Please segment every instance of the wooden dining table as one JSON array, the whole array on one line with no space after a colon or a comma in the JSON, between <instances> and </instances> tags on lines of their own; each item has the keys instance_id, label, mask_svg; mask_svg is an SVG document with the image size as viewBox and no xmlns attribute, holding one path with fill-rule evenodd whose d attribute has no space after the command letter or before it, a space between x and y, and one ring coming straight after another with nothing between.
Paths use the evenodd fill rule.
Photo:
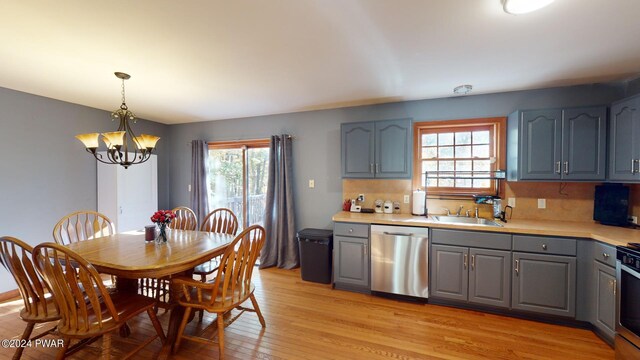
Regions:
<instances>
[{"instance_id":1,"label":"wooden dining table","mask_svg":"<svg viewBox=\"0 0 640 360\"><path fill-rule=\"evenodd\" d=\"M191 276L194 267L223 253L230 242L235 238L231 235L207 232L167 229L168 241L164 244L157 244L153 241L145 241L144 231L123 233L72 243L67 246L87 260L101 273L117 276L116 287L118 291L136 293L138 289L138 278L161 278L172 275L182 275ZM169 303L170 315L169 325L167 331L167 339L158 358L164 359L168 357L177 336L178 328L185 309L178 305L176 300L181 295L181 289L171 286Z\"/></svg>"}]
</instances>

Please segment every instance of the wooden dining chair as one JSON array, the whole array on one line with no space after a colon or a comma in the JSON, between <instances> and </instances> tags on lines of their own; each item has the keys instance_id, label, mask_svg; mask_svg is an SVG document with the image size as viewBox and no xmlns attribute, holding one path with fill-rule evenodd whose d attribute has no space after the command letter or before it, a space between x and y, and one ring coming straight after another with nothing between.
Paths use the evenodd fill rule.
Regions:
<instances>
[{"instance_id":1,"label":"wooden dining chair","mask_svg":"<svg viewBox=\"0 0 640 360\"><path fill-rule=\"evenodd\" d=\"M56 243L64 245L98 237L107 236L115 234L115 227L111 220L106 216L98 212L87 210L82 210L67 215L60 220L53 228L53 237Z\"/></svg>"},{"instance_id":2,"label":"wooden dining chair","mask_svg":"<svg viewBox=\"0 0 640 360\"><path fill-rule=\"evenodd\" d=\"M217 327L219 354L220 359L224 359L224 314L234 309L241 310L239 314L235 316L227 326L246 311L256 312L262 327L267 327L254 294L255 287L251 282L252 273L257 259L265 241L265 229L258 225L252 225L243 231L229 244L220 261L220 268L214 280L208 283L203 283L188 277L177 277L172 280L176 286L182 289L182 295L178 302L181 306L185 307L185 311L174 347L174 353L178 351L182 339L186 339L204 343L215 343L211 340L193 336L184 335L184 331L192 311L201 309L208 312L217 314ZM241 306L248 299L252 302L253 308L248 308Z\"/></svg>"},{"instance_id":3,"label":"wooden dining chair","mask_svg":"<svg viewBox=\"0 0 640 360\"><path fill-rule=\"evenodd\" d=\"M197 220L195 212L191 209L183 206L179 206L171 210L177 215L171 222L168 226L172 229L187 230L197 230Z\"/></svg>"},{"instance_id":4,"label":"wooden dining chair","mask_svg":"<svg viewBox=\"0 0 640 360\"><path fill-rule=\"evenodd\" d=\"M64 359L66 351L72 339L82 339L93 338L103 336L102 353L102 359L110 359L111 334L117 331L130 319L146 311L157 333L137 346L131 353L122 358L128 358L158 337L164 344L165 335L153 309L155 303L154 299L133 293L109 293L96 269L82 257L66 247L55 243L43 243L33 248L33 260L37 269L51 291L60 312L60 319L58 323L57 330L64 340L64 345L60 348L56 359Z\"/></svg>"},{"instance_id":5,"label":"wooden dining chair","mask_svg":"<svg viewBox=\"0 0 640 360\"><path fill-rule=\"evenodd\" d=\"M36 272L32 262L32 247L20 240L12 237L0 237L0 262L13 277L17 285L20 294L24 303L24 308L20 311L20 316L27 324L20 340L34 340L49 334L55 330L55 326L48 330L30 339L30 337L35 325L59 320L60 316L58 310L49 290L42 282ZM21 358L24 347L18 346L12 359L16 360Z\"/></svg>"}]
</instances>

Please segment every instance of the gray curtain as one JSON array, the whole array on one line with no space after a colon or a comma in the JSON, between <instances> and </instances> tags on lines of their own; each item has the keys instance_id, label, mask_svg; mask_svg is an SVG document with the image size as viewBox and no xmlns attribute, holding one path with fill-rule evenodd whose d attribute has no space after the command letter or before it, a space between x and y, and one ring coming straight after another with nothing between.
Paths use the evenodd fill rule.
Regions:
<instances>
[{"instance_id":1,"label":"gray curtain","mask_svg":"<svg viewBox=\"0 0 640 360\"><path fill-rule=\"evenodd\" d=\"M260 269L275 266L280 268L291 269L299 266L299 252L295 229L293 190L292 149L292 139L290 135L271 136L270 149L268 183L264 222L266 233L266 240L260 255Z\"/></svg>"},{"instance_id":2,"label":"gray curtain","mask_svg":"<svg viewBox=\"0 0 640 360\"><path fill-rule=\"evenodd\" d=\"M195 213L199 223L201 223L205 216L209 213L208 196L208 184L207 180L208 166L208 143L203 140L194 140L192 143L192 162L191 185L191 196L190 207Z\"/></svg>"}]
</instances>

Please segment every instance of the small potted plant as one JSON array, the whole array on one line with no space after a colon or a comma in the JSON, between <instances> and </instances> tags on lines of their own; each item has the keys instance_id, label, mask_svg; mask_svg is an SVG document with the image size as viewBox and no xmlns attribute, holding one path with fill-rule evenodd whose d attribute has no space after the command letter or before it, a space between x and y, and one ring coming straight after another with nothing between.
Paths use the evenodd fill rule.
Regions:
<instances>
[{"instance_id":1,"label":"small potted plant","mask_svg":"<svg viewBox=\"0 0 640 360\"><path fill-rule=\"evenodd\" d=\"M159 233L156 239L156 243L166 243L167 239L166 230L167 226L176 216L174 212L170 210L159 210L154 213L151 217L151 221L157 225L159 229Z\"/></svg>"}]
</instances>

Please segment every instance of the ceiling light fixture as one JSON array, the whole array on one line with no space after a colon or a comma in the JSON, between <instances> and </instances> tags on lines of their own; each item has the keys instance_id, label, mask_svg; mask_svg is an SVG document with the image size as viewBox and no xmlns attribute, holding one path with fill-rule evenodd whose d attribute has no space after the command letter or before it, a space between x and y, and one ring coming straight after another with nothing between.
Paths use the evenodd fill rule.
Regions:
<instances>
[{"instance_id":1,"label":"ceiling light fixture","mask_svg":"<svg viewBox=\"0 0 640 360\"><path fill-rule=\"evenodd\" d=\"M98 161L108 164L117 164L122 166L126 169L131 165L143 163L149 159L154 148L157 142L160 138L156 136L143 134L137 137L130 127L129 121L136 122L135 114L128 109L125 100L125 88L124 81L130 78L130 75L120 72L114 72L115 76L122 80L121 90L122 98L122 103L120 108L111 113L111 117L112 121L119 120L119 126L117 130L113 132L80 134L75 137L85 145L87 151L91 153ZM99 144L99 138L102 134L102 139L106 146L106 159L103 159L103 155L97 151ZM133 152L129 151L133 148Z\"/></svg>"},{"instance_id":2,"label":"ceiling light fixture","mask_svg":"<svg viewBox=\"0 0 640 360\"><path fill-rule=\"evenodd\" d=\"M551 4L555 0L502 0L503 8L504 11L509 14L516 15L523 14L535 11Z\"/></svg>"},{"instance_id":3,"label":"ceiling light fixture","mask_svg":"<svg viewBox=\"0 0 640 360\"><path fill-rule=\"evenodd\" d=\"M473 87L474 86L470 85L466 84L467 85L462 85L458 86L453 89L454 94L459 95L466 95L472 91Z\"/></svg>"}]
</instances>

